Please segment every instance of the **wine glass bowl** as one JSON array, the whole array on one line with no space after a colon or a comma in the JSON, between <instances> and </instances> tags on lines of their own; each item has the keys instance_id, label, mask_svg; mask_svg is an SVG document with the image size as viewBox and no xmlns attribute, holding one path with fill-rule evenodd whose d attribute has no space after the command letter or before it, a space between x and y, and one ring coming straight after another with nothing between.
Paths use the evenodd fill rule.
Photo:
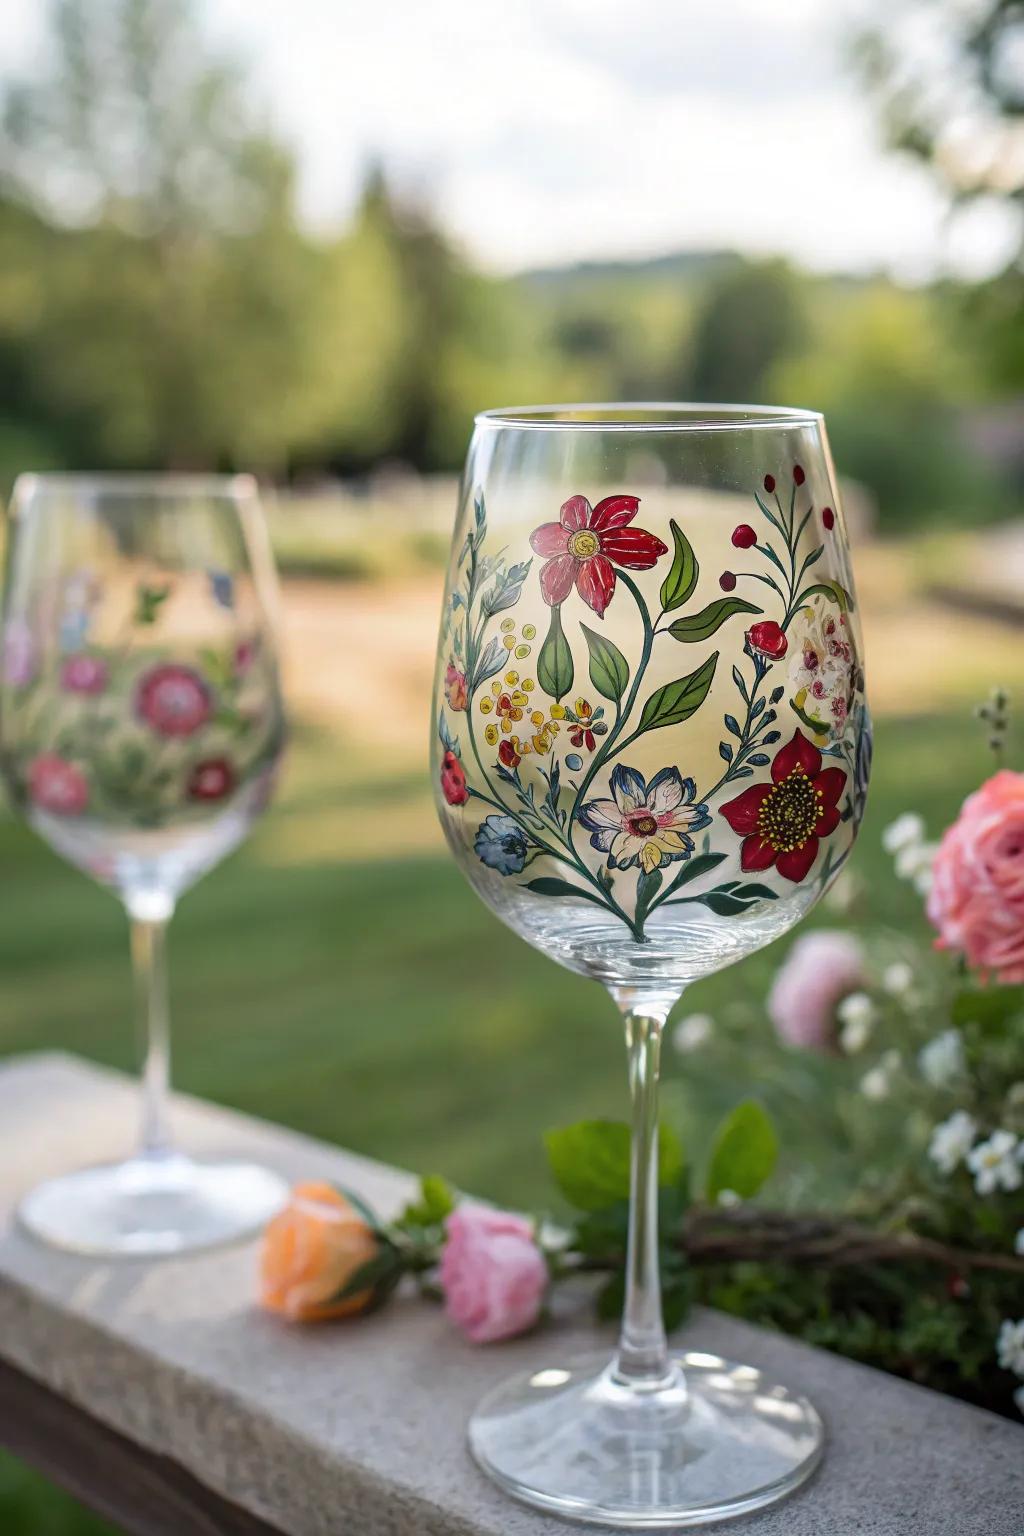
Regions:
<instances>
[{"instance_id":1,"label":"wine glass bowl","mask_svg":"<svg viewBox=\"0 0 1024 1536\"><path fill-rule=\"evenodd\" d=\"M640 1528L700 1523L770 1503L808 1476L821 1452L821 1424L810 1405L738 1365L682 1368L668 1352L661 1323L656 1250L656 1170L652 1162L660 1040L666 1014L688 984L761 948L801 920L847 860L864 809L871 748L858 614L847 539L822 418L813 412L758 407L590 406L485 413L476 419L452 547L438 653L434 705L434 785L445 837L464 875L501 920L554 960L606 986L626 1018L634 1123L631 1224L622 1341L610 1368L566 1363L498 1389L473 1418L469 1439L481 1466L518 1498L573 1517Z\"/></svg>"},{"instance_id":2,"label":"wine glass bowl","mask_svg":"<svg viewBox=\"0 0 1024 1536\"><path fill-rule=\"evenodd\" d=\"M168 1052L163 946L165 927L181 894L241 841L268 800L285 736L273 625L274 577L254 483L249 478L26 476L15 487L7 555L0 692L0 766L12 801L36 832L67 861L119 896L131 918L142 1036L148 1043L144 1072L142 1150L126 1167L84 1171L31 1192L22 1209L23 1221L57 1245L99 1252L159 1252L204 1245L252 1228L278 1204L285 1190L273 1174L241 1165L199 1166L173 1151L165 1111Z\"/></svg>"}]
</instances>

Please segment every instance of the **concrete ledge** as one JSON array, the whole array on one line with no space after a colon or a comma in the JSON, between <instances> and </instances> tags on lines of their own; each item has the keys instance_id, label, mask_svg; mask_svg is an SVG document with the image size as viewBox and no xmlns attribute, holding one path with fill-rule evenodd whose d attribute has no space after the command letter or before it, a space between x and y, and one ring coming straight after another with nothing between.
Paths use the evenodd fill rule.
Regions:
<instances>
[{"instance_id":1,"label":"concrete ledge","mask_svg":"<svg viewBox=\"0 0 1024 1536\"><path fill-rule=\"evenodd\" d=\"M58 1255L37 1245L9 1220L25 1189L50 1174L123 1155L134 1129L135 1095L130 1081L67 1057L43 1055L14 1059L0 1072L0 1359L256 1520L291 1536L551 1536L567 1527L510 1504L476 1472L464 1447L464 1425L476 1398L504 1374L593 1347L604 1339L580 1316L512 1345L475 1349L461 1342L436 1308L409 1298L355 1324L289 1329L255 1307L255 1244L179 1260L108 1262ZM743 1359L811 1396L827 1420L829 1446L823 1470L810 1486L787 1503L741 1524L751 1536L1018 1536L1024 1532L1024 1430L1007 1421L720 1315L703 1311L678 1335L688 1346ZM407 1197L409 1176L269 1125L179 1096L174 1113L181 1140L199 1154L229 1151L261 1158L289 1178L326 1177L346 1182L388 1215Z\"/></svg>"}]
</instances>

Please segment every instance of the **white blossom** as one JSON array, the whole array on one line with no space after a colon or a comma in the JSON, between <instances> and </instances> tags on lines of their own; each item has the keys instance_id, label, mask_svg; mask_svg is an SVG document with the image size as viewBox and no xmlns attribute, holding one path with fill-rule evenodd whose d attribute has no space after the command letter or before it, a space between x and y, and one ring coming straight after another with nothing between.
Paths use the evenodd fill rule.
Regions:
<instances>
[{"instance_id":1,"label":"white blossom","mask_svg":"<svg viewBox=\"0 0 1024 1536\"><path fill-rule=\"evenodd\" d=\"M891 1078L900 1065L900 1056L897 1050L888 1050L880 1059L876 1066L869 1070L861 1080L860 1088L865 1098L875 1102L883 1100L889 1096L891 1089Z\"/></svg>"},{"instance_id":2,"label":"white blossom","mask_svg":"<svg viewBox=\"0 0 1024 1536\"><path fill-rule=\"evenodd\" d=\"M717 1205L727 1208L734 1208L742 1203L741 1196L734 1190L727 1188L720 1190L717 1196Z\"/></svg>"},{"instance_id":3,"label":"white blossom","mask_svg":"<svg viewBox=\"0 0 1024 1536\"><path fill-rule=\"evenodd\" d=\"M882 976L882 988L891 996L900 997L905 995L912 987L914 980L914 974L913 969L907 961L898 961L890 964L885 969Z\"/></svg>"},{"instance_id":4,"label":"white blossom","mask_svg":"<svg viewBox=\"0 0 1024 1536\"><path fill-rule=\"evenodd\" d=\"M895 854L902 849L919 843L924 839L925 827L922 818L915 813L906 812L902 814L883 831L882 843L886 853Z\"/></svg>"},{"instance_id":5,"label":"white blossom","mask_svg":"<svg viewBox=\"0 0 1024 1536\"><path fill-rule=\"evenodd\" d=\"M932 864L937 850L937 845L933 843L915 843L902 847L896 855L894 865L897 876L902 879L912 881L916 884L921 877L930 876Z\"/></svg>"},{"instance_id":6,"label":"white blossom","mask_svg":"<svg viewBox=\"0 0 1024 1536\"><path fill-rule=\"evenodd\" d=\"M1018 1147L1016 1135L1006 1130L995 1130L986 1142L979 1143L966 1157L968 1167L975 1177L975 1186L978 1193L984 1195L992 1193L1001 1188L1007 1191L1015 1191L1024 1183L1024 1175L1017 1153Z\"/></svg>"},{"instance_id":7,"label":"white blossom","mask_svg":"<svg viewBox=\"0 0 1024 1536\"><path fill-rule=\"evenodd\" d=\"M849 1055L856 1054L864 1048L868 1041L872 1032L870 1023L860 1018L855 1018L842 1026L839 1037L840 1046L845 1053Z\"/></svg>"},{"instance_id":8,"label":"white blossom","mask_svg":"<svg viewBox=\"0 0 1024 1536\"><path fill-rule=\"evenodd\" d=\"M850 994L841 1000L837 1009L837 1017L840 1023L844 1025L857 1023L865 1025L869 1028L873 1025L876 1013L875 1005L869 995L861 990Z\"/></svg>"},{"instance_id":9,"label":"white blossom","mask_svg":"<svg viewBox=\"0 0 1024 1536\"><path fill-rule=\"evenodd\" d=\"M710 1014L696 1013L685 1017L678 1022L672 1033L672 1042L675 1050L681 1054L685 1054L697 1049L707 1041L713 1032L714 1022Z\"/></svg>"},{"instance_id":10,"label":"white blossom","mask_svg":"<svg viewBox=\"0 0 1024 1536\"><path fill-rule=\"evenodd\" d=\"M918 1065L925 1080L933 1087L946 1087L964 1072L965 1062L962 1036L956 1028L950 1028L937 1035L922 1048L918 1056Z\"/></svg>"},{"instance_id":11,"label":"white blossom","mask_svg":"<svg viewBox=\"0 0 1024 1536\"><path fill-rule=\"evenodd\" d=\"M950 1174L968 1157L977 1131L976 1121L966 1111L958 1110L934 1128L927 1153L943 1174Z\"/></svg>"},{"instance_id":12,"label":"white blossom","mask_svg":"<svg viewBox=\"0 0 1024 1536\"><path fill-rule=\"evenodd\" d=\"M997 1338L996 1347L998 1363L1003 1368L1011 1371L1024 1378L1024 1319L1013 1321L1007 1319L1002 1322Z\"/></svg>"}]
</instances>

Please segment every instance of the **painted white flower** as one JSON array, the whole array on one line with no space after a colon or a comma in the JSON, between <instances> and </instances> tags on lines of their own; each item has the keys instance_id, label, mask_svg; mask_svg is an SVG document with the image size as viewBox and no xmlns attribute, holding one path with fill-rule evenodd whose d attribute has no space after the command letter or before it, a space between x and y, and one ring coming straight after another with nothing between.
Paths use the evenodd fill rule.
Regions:
<instances>
[{"instance_id":1,"label":"painted white flower","mask_svg":"<svg viewBox=\"0 0 1024 1536\"><path fill-rule=\"evenodd\" d=\"M995 1130L987 1141L979 1143L967 1156L966 1162L975 1179L975 1186L978 1193L984 1195L992 1193L1001 1188L1007 1191L1015 1191L1024 1183L1024 1174L1017 1153L1018 1145L1016 1136L1007 1130Z\"/></svg>"},{"instance_id":2,"label":"painted white flower","mask_svg":"<svg viewBox=\"0 0 1024 1536\"><path fill-rule=\"evenodd\" d=\"M911 988L914 981L914 974L913 969L907 961L898 961L890 964L885 969L882 976L882 986L884 991L893 997L903 997Z\"/></svg>"},{"instance_id":3,"label":"painted white flower","mask_svg":"<svg viewBox=\"0 0 1024 1536\"><path fill-rule=\"evenodd\" d=\"M895 821L886 827L882 835L882 844L886 852L894 855L904 848L922 843L925 833L925 826L922 818L915 813L907 812L897 817Z\"/></svg>"},{"instance_id":4,"label":"painted white flower","mask_svg":"<svg viewBox=\"0 0 1024 1536\"><path fill-rule=\"evenodd\" d=\"M678 1022L672 1033L672 1042L675 1050L681 1054L686 1054L699 1048L710 1038L714 1027L714 1021L710 1015L703 1013L695 1013L685 1017Z\"/></svg>"},{"instance_id":5,"label":"painted white flower","mask_svg":"<svg viewBox=\"0 0 1024 1536\"><path fill-rule=\"evenodd\" d=\"M971 1115L962 1110L957 1110L946 1120L934 1127L927 1154L943 1174L950 1174L968 1157L977 1131L977 1124Z\"/></svg>"},{"instance_id":6,"label":"painted white flower","mask_svg":"<svg viewBox=\"0 0 1024 1536\"><path fill-rule=\"evenodd\" d=\"M888 1050L880 1059L876 1066L869 1070L861 1080L860 1089L864 1096L871 1101L878 1102L887 1098L891 1091L891 1079L900 1066L901 1059L898 1050Z\"/></svg>"},{"instance_id":7,"label":"painted white flower","mask_svg":"<svg viewBox=\"0 0 1024 1536\"><path fill-rule=\"evenodd\" d=\"M1016 1234L1014 1245L1014 1250L1017 1255L1024 1256L1024 1226Z\"/></svg>"},{"instance_id":8,"label":"painted white flower","mask_svg":"<svg viewBox=\"0 0 1024 1536\"><path fill-rule=\"evenodd\" d=\"M937 1035L922 1048L918 1056L918 1065L925 1080L933 1087L946 1087L964 1072L965 1065L963 1041L959 1030L950 1028Z\"/></svg>"},{"instance_id":9,"label":"painted white flower","mask_svg":"<svg viewBox=\"0 0 1024 1536\"><path fill-rule=\"evenodd\" d=\"M1024 1378L1024 1319L1013 1321L1007 1319L1002 1322L996 1341L996 1351L999 1365L1003 1368L1011 1371Z\"/></svg>"}]
</instances>

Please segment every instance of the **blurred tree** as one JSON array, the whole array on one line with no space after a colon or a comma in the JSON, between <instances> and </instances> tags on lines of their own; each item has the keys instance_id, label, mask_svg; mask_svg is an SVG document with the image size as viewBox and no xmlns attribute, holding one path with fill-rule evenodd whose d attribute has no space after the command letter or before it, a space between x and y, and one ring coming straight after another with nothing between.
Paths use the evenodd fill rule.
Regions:
<instances>
[{"instance_id":1,"label":"blurred tree","mask_svg":"<svg viewBox=\"0 0 1024 1536\"><path fill-rule=\"evenodd\" d=\"M784 357L799 350L806 338L806 325L799 278L784 261L750 262L739 260L727 264L710 282L697 309L688 352L684 353L675 387L682 396L700 400L728 402L754 401L765 398L769 377Z\"/></svg>"}]
</instances>

